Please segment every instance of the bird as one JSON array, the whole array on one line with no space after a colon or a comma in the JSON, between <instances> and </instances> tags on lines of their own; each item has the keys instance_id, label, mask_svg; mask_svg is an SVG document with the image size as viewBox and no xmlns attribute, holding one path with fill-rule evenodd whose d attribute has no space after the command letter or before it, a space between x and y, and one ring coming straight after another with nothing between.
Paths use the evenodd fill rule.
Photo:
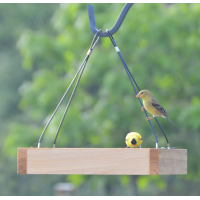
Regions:
<instances>
[{"instance_id":1,"label":"bird","mask_svg":"<svg viewBox=\"0 0 200 200\"><path fill-rule=\"evenodd\" d=\"M131 132L127 134L125 140L125 142L127 146L126 148L129 147L136 147L140 146L140 148L143 141L142 137L139 133L135 132Z\"/></svg>"},{"instance_id":2,"label":"bird","mask_svg":"<svg viewBox=\"0 0 200 200\"><path fill-rule=\"evenodd\" d=\"M151 119L157 117L155 116L160 116L164 118L166 118L173 124L174 124L169 118L167 113L150 91L146 90L142 90L136 95L137 99L139 97L141 97L143 101L143 105L144 105L141 109L142 111L147 110L150 114L154 115L151 117L147 117L148 122Z\"/></svg>"}]
</instances>

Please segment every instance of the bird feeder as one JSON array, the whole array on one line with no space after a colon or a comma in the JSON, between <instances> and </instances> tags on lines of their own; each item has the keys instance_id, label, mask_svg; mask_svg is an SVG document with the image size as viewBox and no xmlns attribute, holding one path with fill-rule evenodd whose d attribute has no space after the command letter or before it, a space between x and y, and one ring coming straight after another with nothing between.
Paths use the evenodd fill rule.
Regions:
<instances>
[{"instance_id":1,"label":"bird feeder","mask_svg":"<svg viewBox=\"0 0 200 200\"><path fill-rule=\"evenodd\" d=\"M173 149L139 148L69 148L18 148L18 156L17 173L20 174L78 174L101 175L164 175L187 174L187 149Z\"/></svg>"},{"instance_id":2,"label":"bird feeder","mask_svg":"<svg viewBox=\"0 0 200 200\"><path fill-rule=\"evenodd\" d=\"M55 110L45 128L38 142L38 148L18 148L17 169L17 174L74 174L103 175L166 175L187 174L187 149L171 149L167 138L161 126L156 118L155 119L166 139L168 146L166 149L158 148L158 142L156 134L149 119L149 123L155 136L156 142L156 148L55 148L56 144L56 139L63 121L80 79L89 58L96 44L101 37L109 37L114 45L116 51L122 62L136 94L137 94L136 86L140 92L140 90L136 82L126 64L117 45L116 44L112 35L118 30L132 4L133 3L127 3L124 7L112 29L104 32L96 28L93 6L89 5L88 8L90 27L92 31L95 35L90 48L87 53L86 57L67 90ZM80 74L68 103L59 127L55 138L53 148L40 148L41 140L48 126L73 83L79 73ZM139 97L138 99L143 107L143 105ZM148 116L145 110L144 111L147 118ZM95 37L99 38L95 41Z\"/></svg>"}]
</instances>

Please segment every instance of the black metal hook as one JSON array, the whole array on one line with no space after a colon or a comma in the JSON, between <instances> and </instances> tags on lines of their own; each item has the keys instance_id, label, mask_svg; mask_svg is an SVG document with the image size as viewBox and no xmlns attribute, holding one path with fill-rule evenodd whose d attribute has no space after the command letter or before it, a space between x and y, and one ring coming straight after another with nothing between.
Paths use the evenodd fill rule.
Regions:
<instances>
[{"instance_id":1,"label":"black metal hook","mask_svg":"<svg viewBox=\"0 0 200 200\"><path fill-rule=\"evenodd\" d=\"M114 25L109 31L110 32L99 32L97 35L97 36L102 37L108 37L109 35L113 35L120 27L124 19L130 8L133 4L134 3L127 3L123 8L117 20ZM96 26L95 18L94 14L94 10L93 6L89 4L88 7L88 11L90 27L91 31L95 34L99 31L98 30Z\"/></svg>"}]
</instances>

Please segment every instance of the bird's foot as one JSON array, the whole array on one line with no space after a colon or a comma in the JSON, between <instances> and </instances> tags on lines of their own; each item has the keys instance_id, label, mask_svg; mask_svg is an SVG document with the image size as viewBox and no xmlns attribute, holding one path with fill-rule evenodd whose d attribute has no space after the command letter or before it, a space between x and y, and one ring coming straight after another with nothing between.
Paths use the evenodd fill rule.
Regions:
<instances>
[{"instance_id":1,"label":"bird's foot","mask_svg":"<svg viewBox=\"0 0 200 200\"><path fill-rule=\"evenodd\" d=\"M145 109L145 107L142 107L141 110L144 111Z\"/></svg>"},{"instance_id":2,"label":"bird's foot","mask_svg":"<svg viewBox=\"0 0 200 200\"><path fill-rule=\"evenodd\" d=\"M151 120L151 119L155 117L147 117L147 121Z\"/></svg>"}]
</instances>

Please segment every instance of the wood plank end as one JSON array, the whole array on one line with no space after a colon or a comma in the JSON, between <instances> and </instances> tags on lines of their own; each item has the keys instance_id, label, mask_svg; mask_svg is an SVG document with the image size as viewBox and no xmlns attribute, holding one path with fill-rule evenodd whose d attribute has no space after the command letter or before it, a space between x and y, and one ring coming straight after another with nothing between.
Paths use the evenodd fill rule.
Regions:
<instances>
[{"instance_id":1,"label":"wood plank end","mask_svg":"<svg viewBox=\"0 0 200 200\"><path fill-rule=\"evenodd\" d=\"M27 148L18 148L17 157L17 174L27 174Z\"/></svg>"}]
</instances>

